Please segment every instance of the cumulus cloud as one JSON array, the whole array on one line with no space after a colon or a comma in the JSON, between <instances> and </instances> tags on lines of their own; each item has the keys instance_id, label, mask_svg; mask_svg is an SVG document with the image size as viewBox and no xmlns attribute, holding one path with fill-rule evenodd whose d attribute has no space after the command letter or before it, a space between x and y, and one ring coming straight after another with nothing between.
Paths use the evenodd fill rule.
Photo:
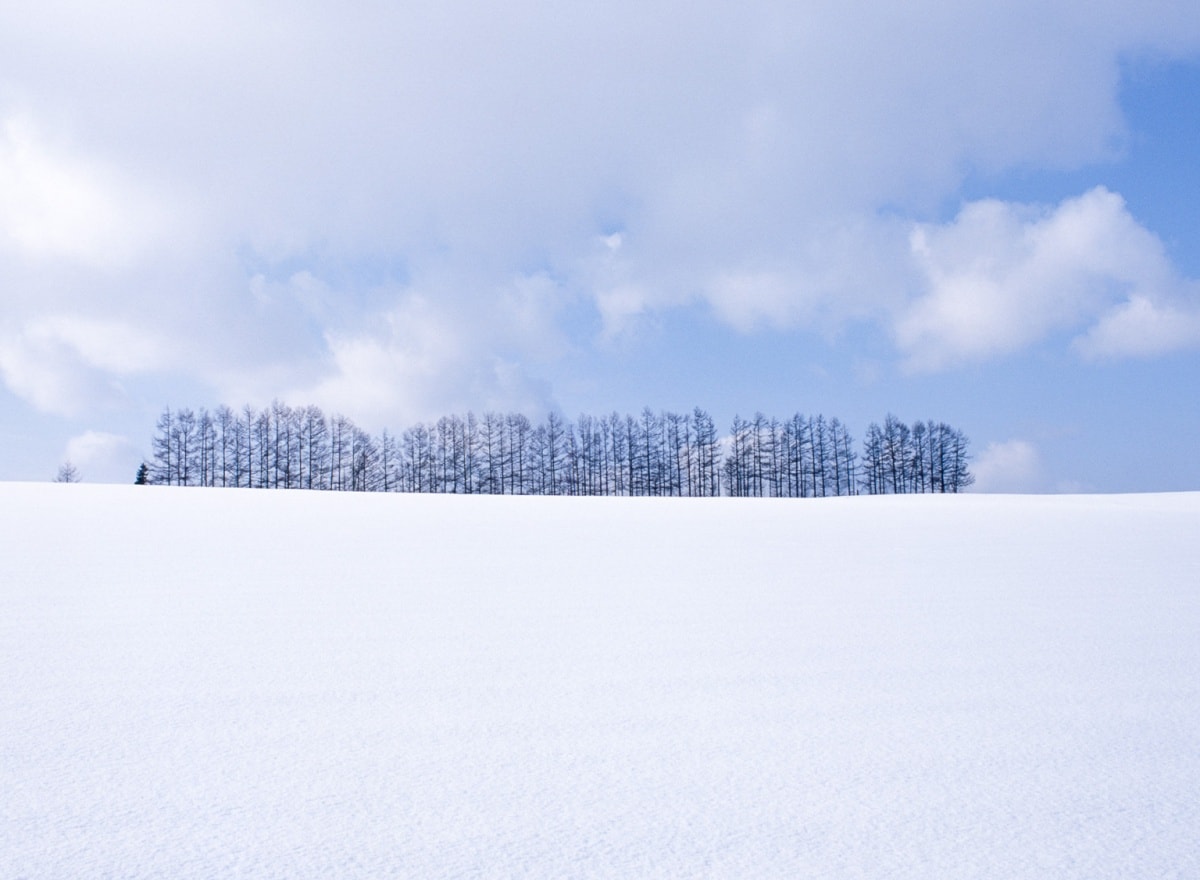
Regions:
<instances>
[{"instance_id":1,"label":"cumulus cloud","mask_svg":"<svg viewBox=\"0 0 1200 880\"><path fill-rule=\"evenodd\" d=\"M1084 354L1153 353L1195 341L1200 302L1193 294L1187 312L1173 304L1196 288L1177 277L1158 238L1132 218L1120 196L1100 186L1051 209L986 200L969 204L948 225L919 225L911 235L912 254L923 275L924 291L902 312L895 325L896 342L910 370L931 370L1010 353L1061 331L1086 332L1077 345Z\"/></svg>"},{"instance_id":2,"label":"cumulus cloud","mask_svg":"<svg viewBox=\"0 0 1200 880\"><path fill-rule=\"evenodd\" d=\"M978 455L970 468L976 479L973 490L978 492L995 493L1023 493L1045 491L1044 478L1040 453L1032 443L1018 438L1010 441L989 443Z\"/></svg>"}]
</instances>

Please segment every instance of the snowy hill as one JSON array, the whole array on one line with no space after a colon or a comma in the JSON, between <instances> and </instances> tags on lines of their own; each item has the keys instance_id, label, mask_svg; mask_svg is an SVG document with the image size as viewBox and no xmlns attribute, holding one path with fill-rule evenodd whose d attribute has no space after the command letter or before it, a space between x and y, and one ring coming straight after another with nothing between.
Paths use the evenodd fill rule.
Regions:
<instances>
[{"instance_id":1,"label":"snowy hill","mask_svg":"<svg viewBox=\"0 0 1200 880\"><path fill-rule=\"evenodd\" d=\"M409 496L0 483L0 877L728 877L1097 878L1200 877L1200 494L1072 497L914 496L793 501Z\"/></svg>"}]
</instances>

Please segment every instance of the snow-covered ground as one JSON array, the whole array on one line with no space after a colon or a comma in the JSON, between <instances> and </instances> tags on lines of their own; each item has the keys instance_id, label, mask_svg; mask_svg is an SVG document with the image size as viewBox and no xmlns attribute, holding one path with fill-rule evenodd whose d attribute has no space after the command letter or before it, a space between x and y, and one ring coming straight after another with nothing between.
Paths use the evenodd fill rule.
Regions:
<instances>
[{"instance_id":1,"label":"snow-covered ground","mask_svg":"<svg viewBox=\"0 0 1200 880\"><path fill-rule=\"evenodd\" d=\"M7 878L461 877L1120 878L1200 877L1200 494L1072 497L947 496L779 501L442 497L0 483L0 876Z\"/></svg>"}]
</instances>

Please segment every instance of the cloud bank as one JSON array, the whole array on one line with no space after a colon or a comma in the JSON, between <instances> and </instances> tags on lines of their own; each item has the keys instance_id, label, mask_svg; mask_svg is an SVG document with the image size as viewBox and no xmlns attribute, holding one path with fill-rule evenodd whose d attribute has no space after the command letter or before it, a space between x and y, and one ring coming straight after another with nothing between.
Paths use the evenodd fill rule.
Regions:
<instances>
[{"instance_id":1,"label":"cloud bank","mask_svg":"<svg viewBox=\"0 0 1200 880\"><path fill-rule=\"evenodd\" d=\"M996 8L832 2L720 4L615 2L556 7L449 2L423 9L373 4L173 4L52 2L0 12L0 369L8 389L46 412L129 405L138 381L182 373L224 399L262 401L281 394L321 401L395 423L455 408L549 406L556 358L637 331L641 321L697 304L741 334L767 327L824 331L868 321L891 335L900 367L924 372L1007 355L1063 334L1082 358L1142 356L1200 344L1200 295L1168 262L1159 239L1130 215L1119 194L1096 188L1050 207L975 201L945 223L937 215L967 173L1029 166L1071 168L1117 157L1125 134L1116 95L1121 59L1137 56L1181 57L1200 48L1200 17L1189 4L1015 3Z\"/></svg>"}]
</instances>

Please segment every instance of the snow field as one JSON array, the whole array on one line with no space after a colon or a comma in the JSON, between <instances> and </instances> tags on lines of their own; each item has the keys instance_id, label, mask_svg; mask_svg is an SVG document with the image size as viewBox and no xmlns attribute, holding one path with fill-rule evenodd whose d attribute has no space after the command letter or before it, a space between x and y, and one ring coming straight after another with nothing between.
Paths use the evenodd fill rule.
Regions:
<instances>
[{"instance_id":1,"label":"snow field","mask_svg":"<svg viewBox=\"0 0 1200 880\"><path fill-rule=\"evenodd\" d=\"M1200 876L1200 494L1072 497L933 496L796 501L405 496L0 483L0 877L839 877L1119 878Z\"/></svg>"}]
</instances>

